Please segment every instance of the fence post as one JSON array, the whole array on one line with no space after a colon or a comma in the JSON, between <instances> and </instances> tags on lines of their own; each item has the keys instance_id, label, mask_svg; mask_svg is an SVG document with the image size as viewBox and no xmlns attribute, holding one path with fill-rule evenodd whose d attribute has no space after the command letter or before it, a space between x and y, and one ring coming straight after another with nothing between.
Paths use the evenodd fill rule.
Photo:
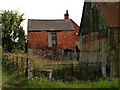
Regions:
<instances>
[{"instance_id":1,"label":"fence post","mask_svg":"<svg viewBox=\"0 0 120 90\"><path fill-rule=\"evenodd\" d=\"M8 63L9 63L8 67L11 68L12 67L11 63L12 59L11 61L11 54L10 57L7 58L9 58Z\"/></svg>"},{"instance_id":2,"label":"fence post","mask_svg":"<svg viewBox=\"0 0 120 90\"><path fill-rule=\"evenodd\" d=\"M21 61L20 59L21 65L21 69L23 66L23 59L22 61L23 57L21 55Z\"/></svg>"},{"instance_id":3,"label":"fence post","mask_svg":"<svg viewBox=\"0 0 120 90\"><path fill-rule=\"evenodd\" d=\"M18 54L16 57L16 68L18 68Z\"/></svg>"},{"instance_id":4,"label":"fence post","mask_svg":"<svg viewBox=\"0 0 120 90\"><path fill-rule=\"evenodd\" d=\"M12 67L16 66L15 65L15 58L13 54L12 56L12 62L13 66Z\"/></svg>"},{"instance_id":5,"label":"fence post","mask_svg":"<svg viewBox=\"0 0 120 90\"><path fill-rule=\"evenodd\" d=\"M20 63L21 65L20 60L20 54L18 57L18 68L22 67L21 66Z\"/></svg>"},{"instance_id":6,"label":"fence post","mask_svg":"<svg viewBox=\"0 0 120 90\"><path fill-rule=\"evenodd\" d=\"M1 63L5 63L3 64L7 65L7 55L4 55L3 58L3 62Z\"/></svg>"},{"instance_id":7,"label":"fence post","mask_svg":"<svg viewBox=\"0 0 120 90\"><path fill-rule=\"evenodd\" d=\"M6 54L6 58L5 65L9 66L8 56Z\"/></svg>"},{"instance_id":8,"label":"fence post","mask_svg":"<svg viewBox=\"0 0 120 90\"><path fill-rule=\"evenodd\" d=\"M102 64L102 75L105 79L106 77L106 64Z\"/></svg>"},{"instance_id":9,"label":"fence post","mask_svg":"<svg viewBox=\"0 0 120 90\"><path fill-rule=\"evenodd\" d=\"M29 59L27 55L26 63L25 74L26 77L28 77L28 61Z\"/></svg>"},{"instance_id":10,"label":"fence post","mask_svg":"<svg viewBox=\"0 0 120 90\"><path fill-rule=\"evenodd\" d=\"M30 60L28 62L28 79L31 79L33 75L33 61L30 57Z\"/></svg>"}]
</instances>

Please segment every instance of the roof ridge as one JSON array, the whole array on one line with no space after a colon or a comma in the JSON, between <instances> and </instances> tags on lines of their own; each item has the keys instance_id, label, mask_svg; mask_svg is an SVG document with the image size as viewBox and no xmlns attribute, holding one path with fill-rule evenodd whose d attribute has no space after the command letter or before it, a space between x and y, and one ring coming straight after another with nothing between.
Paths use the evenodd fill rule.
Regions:
<instances>
[{"instance_id":1,"label":"roof ridge","mask_svg":"<svg viewBox=\"0 0 120 90\"><path fill-rule=\"evenodd\" d=\"M27 20L36 21L60 21L71 20L69 19L29 19Z\"/></svg>"}]
</instances>

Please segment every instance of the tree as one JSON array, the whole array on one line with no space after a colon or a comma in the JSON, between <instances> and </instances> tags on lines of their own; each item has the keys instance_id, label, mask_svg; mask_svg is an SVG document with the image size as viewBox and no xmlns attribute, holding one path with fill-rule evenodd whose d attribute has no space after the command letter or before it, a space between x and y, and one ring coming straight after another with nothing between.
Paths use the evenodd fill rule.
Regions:
<instances>
[{"instance_id":1,"label":"tree","mask_svg":"<svg viewBox=\"0 0 120 90\"><path fill-rule=\"evenodd\" d=\"M4 51L9 52L14 52L15 49L22 50L24 50L25 42L26 36L25 38L25 33L22 26L21 27L21 23L26 19L23 19L23 15L25 14L20 14L16 11L8 11L10 10L6 11L7 10L3 11L2 12L2 44Z\"/></svg>"}]
</instances>

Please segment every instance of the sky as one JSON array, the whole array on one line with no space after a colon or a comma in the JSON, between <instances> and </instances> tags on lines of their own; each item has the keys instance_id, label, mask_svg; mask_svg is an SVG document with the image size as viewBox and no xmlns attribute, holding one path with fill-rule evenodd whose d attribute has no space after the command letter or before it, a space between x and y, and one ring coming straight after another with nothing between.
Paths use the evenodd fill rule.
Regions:
<instances>
[{"instance_id":1,"label":"sky","mask_svg":"<svg viewBox=\"0 0 120 90\"><path fill-rule=\"evenodd\" d=\"M69 16L69 18L73 19L80 27L80 25L82 13L83 8L84 0L1 0L0 3L0 10L15 10L19 11L20 14L24 13L24 16L25 20L22 24L22 25L24 29L26 34L27 34L27 20L30 19L64 19L64 15L66 12L66 10L68 10Z\"/></svg>"}]
</instances>

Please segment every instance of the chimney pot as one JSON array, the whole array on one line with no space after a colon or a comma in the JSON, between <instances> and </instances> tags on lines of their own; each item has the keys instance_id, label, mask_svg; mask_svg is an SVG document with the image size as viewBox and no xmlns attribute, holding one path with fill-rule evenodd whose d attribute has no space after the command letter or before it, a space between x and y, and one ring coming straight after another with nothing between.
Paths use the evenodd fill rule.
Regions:
<instances>
[{"instance_id":1,"label":"chimney pot","mask_svg":"<svg viewBox=\"0 0 120 90\"><path fill-rule=\"evenodd\" d=\"M66 13L64 15L64 19L69 19L68 9L67 11L66 9Z\"/></svg>"},{"instance_id":2,"label":"chimney pot","mask_svg":"<svg viewBox=\"0 0 120 90\"><path fill-rule=\"evenodd\" d=\"M68 14L68 10L66 10L66 14Z\"/></svg>"}]
</instances>

